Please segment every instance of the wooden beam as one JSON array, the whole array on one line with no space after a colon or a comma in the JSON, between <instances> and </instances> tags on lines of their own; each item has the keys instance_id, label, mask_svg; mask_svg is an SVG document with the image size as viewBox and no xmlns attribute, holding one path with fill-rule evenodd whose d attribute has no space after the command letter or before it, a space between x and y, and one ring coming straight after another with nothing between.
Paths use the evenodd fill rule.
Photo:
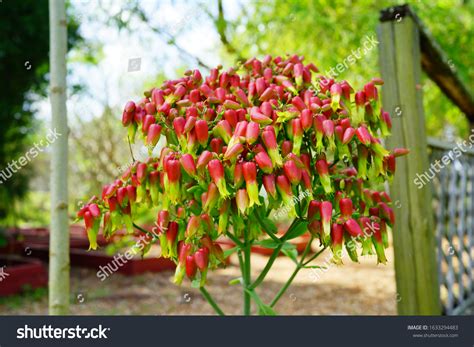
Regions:
<instances>
[{"instance_id":1,"label":"wooden beam","mask_svg":"<svg viewBox=\"0 0 474 347\"><path fill-rule=\"evenodd\" d=\"M445 54L432 35L419 18L411 9L408 5L402 5L388 8L381 11L380 22L401 22L404 18L409 17L413 20L418 30L420 36L419 40L421 49L421 64L423 69L427 74L438 86L443 92L466 116L471 124L474 124L474 97L472 93L456 73L454 67L452 60Z\"/></svg>"},{"instance_id":2,"label":"wooden beam","mask_svg":"<svg viewBox=\"0 0 474 347\"><path fill-rule=\"evenodd\" d=\"M419 87L421 74L419 33L417 25L409 15L400 20L382 22L378 28L380 69L385 83L382 88L383 108L393 114L397 113L398 117L393 118L392 136L387 141L388 148L405 147L410 149L411 153L397 161L397 172L390 188L393 201L398 201L395 211L397 221L393 229L393 233L398 305L398 313L404 315L437 315L441 313L439 293L438 273L433 213L431 205L432 197L431 187L427 185L420 189L414 183L417 174L427 171L429 166L425 125L422 98L422 91Z\"/></svg>"}]
</instances>

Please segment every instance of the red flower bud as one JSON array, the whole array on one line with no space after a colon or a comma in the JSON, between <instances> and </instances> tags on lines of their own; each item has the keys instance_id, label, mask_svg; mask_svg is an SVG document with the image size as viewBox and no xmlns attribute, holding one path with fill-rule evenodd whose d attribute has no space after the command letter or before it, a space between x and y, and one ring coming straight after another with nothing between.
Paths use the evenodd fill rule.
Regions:
<instances>
[{"instance_id":1,"label":"red flower bud","mask_svg":"<svg viewBox=\"0 0 474 347\"><path fill-rule=\"evenodd\" d=\"M327 193L331 193L333 191L329 174L328 164L326 160L325 159L321 159L316 162L316 169L319 175L320 180L325 192Z\"/></svg>"},{"instance_id":2,"label":"red flower bud","mask_svg":"<svg viewBox=\"0 0 474 347\"><path fill-rule=\"evenodd\" d=\"M198 216L191 216L188 222L186 230L186 237L191 237L195 235L199 230L201 226L201 218Z\"/></svg>"},{"instance_id":3,"label":"red flower bud","mask_svg":"<svg viewBox=\"0 0 474 347\"><path fill-rule=\"evenodd\" d=\"M165 168L168 179L170 182L174 183L179 181L181 177L181 173L180 164L178 160L174 159L169 159L166 164Z\"/></svg>"},{"instance_id":4,"label":"red flower bud","mask_svg":"<svg viewBox=\"0 0 474 347\"><path fill-rule=\"evenodd\" d=\"M197 118L193 116L189 116L186 120L184 128L184 132L187 133L188 133L194 128Z\"/></svg>"},{"instance_id":5,"label":"red flower bud","mask_svg":"<svg viewBox=\"0 0 474 347\"><path fill-rule=\"evenodd\" d=\"M209 173L212 179L217 186L222 197L227 197L229 194L226 187L224 172L224 168L222 164L219 160L215 159L213 159L208 163L208 167Z\"/></svg>"},{"instance_id":6,"label":"red flower bud","mask_svg":"<svg viewBox=\"0 0 474 347\"><path fill-rule=\"evenodd\" d=\"M146 116L142 124L142 129L143 133L148 133L148 131L151 125L155 123L155 117L151 115L146 115Z\"/></svg>"},{"instance_id":7,"label":"red flower bud","mask_svg":"<svg viewBox=\"0 0 474 347\"><path fill-rule=\"evenodd\" d=\"M342 142L344 145L349 143L352 139L356 132L355 128L349 127L344 131Z\"/></svg>"},{"instance_id":8,"label":"red flower bud","mask_svg":"<svg viewBox=\"0 0 474 347\"><path fill-rule=\"evenodd\" d=\"M132 113L135 112L136 108L136 106L134 102L132 101L128 101L125 106L124 108L124 112L128 113Z\"/></svg>"},{"instance_id":9,"label":"red flower bud","mask_svg":"<svg viewBox=\"0 0 474 347\"><path fill-rule=\"evenodd\" d=\"M273 172L273 165L271 159L267 153L263 150L261 151L255 155L255 160L260 168L264 173L269 173Z\"/></svg>"},{"instance_id":10,"label":"red flower bud","mask_svg":"<svg viewBox=\"0 0 474 347\"><path fill-rule=\"evenodd\" d=\"M398 157L406 155L410 152L410 150L405 148L396 148L392 150L394 157Z\"/></svg>"},{"instance_id":11,"label":"red flower bud","mask_svg":"<svg viewBox=\"0 0 474 347\"><path fill-rule=\"evenodd\" d=\"M173 120L173 127L178 138L182 136L184 136L184 131L186 120L182 117L178 117Z\"/></svg>"},{"instance_id":12,"label":"red flower bud","mask_svg":"<svg viewBox=\"0 0 474 347\"><path fill-rule=\"evenodd\" d=\"M351 199L349 198L342 198L339 202L339 206L341 213L341 215L345 218L351 218L353 211L353 204Z\"/></svg>"},{"instance_id":13,"label":"red flower bud","mask_svg":"<svg viewBox=\"0 0 474 347\"><path fill-rule=\"evenodd\" d=\"M355 219L351 218L352 219L348 219L344 224L345 230L353 237L360 237L364 235L360 226Z\"/></svg>"},{"instance_id":14,"label":"red flower bud","mask_svg":"<svg viewBox=\"0 0 474 347\"><path fill-rule=\"evenodd\" d=\"M295 96L292 100L291 103L300 111L302 111L306 109L306 106L304 102L299 96Z\"/></svg>"},{"instance_id":15,"label":"red flower bud","mask_svg":"<svg viewBox=\"0 0 474 347\"><path fill-rule=\"evenodd\" d=\"M162 128L161 125L157 124L151 124L148 131L146 142L148 145L152 145L155 146L159 140Z\"/></svg>"},{"instance_id":16,"label":"red flower bud","mask_svg":"<svg viewBox=\"0 0 474 347\"><path fill-rule=\"evenodd\" d=\"M224 119L228 121L232 128L235 128L236 125L238 120L236 111L232 109L229 109L224 112Z\"/></svg>"},{"instance_id":17,"label":"red flower bud","mask_svg":"<svg viewBox=\"0 0 474 347\"><path fill-rule=\"evenodd\" d=\"M283 165L283 169L285 173L286 176L293 185L298 185L301 180L301 171L296 165L294 161L290 160Z\"/></svg>"},{"instance_id":18,"label":"red flower bud","mask_svg":"<svg viewBox=\"0 0 474 347\"><path fill-rule=\"evenodd\" d=\"M392 174L394 174L396 170L396 162L395 157L392 153L384 158L386 162L387 166L387 171L391 173Z\"/></svg>"},{"instance_id":19,"label":"red flower bud","mask_svg":"<svg viewBox=\"0 0 474 347\"><path fill-rule=\"evenodd\" d=\"M197 271L197 267L195 262L195 258L194 255L188 255L186 258L186 274L189 279L194 279L195 276Z\"/></svg>"},{"instance_id":20,"label":"red flower bud","mask_svg":"<svg viewBox=\"0 0 474 347\"><path fill-rule=\"evenodd\" d=\"M254 122L249 122L246 128L246 135L245 133L247 143L250 144L252 144L256 142L258 138L260 130L259 124Z\"/></svg>"},{"instance_id":21,"label":"red flower bud","mask_svg":"<svg viewBox=\"0 0 474 347\"><path fill-rule=\"evenodd\" d=\"M262 139L267 149L269 155L272 160L273 164L277 167L281 167L282 165L282 159L278 151L275 133L271 130L267 130L267 128L265 128L265 129L262 133Z\"/></svg>"},{"instance_id":22,"label":"red flower bud","mask_svg":"<svg viewBox=\"0 0 474 347\"><path fill-rule=\"evenodd\" d=\"M130 125L134 118L134 113L127 113L125 110L122 114L122 122L123 126L127 126Z\"/></svg>"},{"instance_id":23,"label":"red flower bud","mask_svg":"<svg viewBox=\"0 0 474 347\"><path fill-rule=\"evenodd\" d=\"M304 131L310 129L313 123L313 115L311 111L312 110L306 109L304 110L303 110L300 117L301 121L301 125Z\"/></svg>"},{"instance_id":24,"label":"red flower bud","mask_svg":"<svg viewBox=\"0 0 474 347\"><path fill-rule=\"evenodd\" d=\"M164 233L168 229L169 221L169 212L166 210L160 210L158 213L157 217L157 221L158 233Z\"/></svg>"},{"instance_id":25,"label":"red flower bud","mask_svg":"<svg viewBox=\"0 0 474 347\"><path fill-rule=\"evenodd\" d=\"M241 162L237 162L239 163L236 163L234 171L234 184L235 188L239 188L242 184L244 182L243 173L243 163Z\"/></svg>"},{"instance_id":26,"label":"red flower bud","mask_svg":"<svg viewBox=\"0 0 474 347\"><path fill-rule=\"evenodd\" d=\"M245 182L246 182L247 192L249 196L249 207L251 207L255 204L260 205L259 196L259 191L258 186L256 180L257 174L257 170L255 162L245 162L243 165L243 174Z\"/></svg>"},{"instance_id":27,"label":"red flower bud","mask_svg":"<svg viewBox=\"0 0 474 347\"><path fill-rule=\"evenodd\" d=\"M268 174L270 175L264 175L263 178L263 184L266 191L271 197L275 199L277 196L277 192L275 182L275 176L272 174Z\"/></svg>"},{"instance_id":28,"label":"red flower bud","mask_svg":"<svg viewBox=\"0 0 474 347\"><path fill-rule=\"evenodd\" d=\"M205 194L205 198L203 202L204 206L204 210L208 211L213 208L216 204L218 200L219 196L219 192L217 186L212 182L210 182L207 193Z\"/></svg>"},{"instance_id":29,"label":"red flower bud","mask_svg":"<svg viewBox=\"0 0 474 347\"><path fill-rule=\"evenodd\" d=\"M367 100L377 100L378 96L377 89L374 84L373 82L368 82L364 87L364 91L367 98Z\"/></svg>"},{"instance_id":30,"label":"red flower bud","mask_svg":"<svg viewBox=\"0 0 474 347\"><path fill-rule=\"evenodd\" d=\"M213 138L210 142L210 146L213 152L220 154L224 149L223 148L223 140L220 138Z\"/></svg>"},{"instance_id":31,"label":"red flower bud","mask_svg":"<svg viewBox=\"0 0 474 347\"><path fill-rule=\"evenodd\" d=\"M251 113L250 117L252 121L257 123L259 124L268 125L272 123L273 121L272 119L257 111L251 111Z\"/></svg>"},{"instance_id":32,"label":"red flower bud","mask_svg":"<svg viewBox=\"0 0 474 347\"><path fill-rule=\"evenodd\" d=\"M331 232L331 249L333 253L333 256L332 261L337 264L341 264L342 262L341 258L342 250L343 237L344 233L343 226L340 224L336 224L336 223L332 225Z\"/></svg>"},{"instance_id":33,"label":"red flower bud","mask_svg":"<svg viewBox=\"0 0 474 347\"><path fill-rule=\"evenodd\" d=\"M371 136L369 132L366 127L362 126L359 126L356 131L356 135L361 143L367 146L368 145L371 143Z\"/></svg>"},{"instance_id":34,"label":"red flower bud","mask_svg":"<svg viewBox=\"0 0 474 347\"><path fill-rule=\"evenodd\" d=\"M97 204L93 203L88 206L89 210L89 211L94 219L99 217L100 215L100 210Z\"/></svg>"},{"instance_id":35,"label":"red flower bud","mask_svg":"<svg viewBox=\"0 0 474 347\"><path fill-rule=\"evenodd\" d=\"M124 187L122 187L117 190L117 200L120 206L126 206L128 202L128 192L126 188Z\"/></svg>"},{"instance_id":36,"label":"red flower bud","mask_svg":"<svg viewBox=\"0 0 474 347\"><path fill-rule=\"evenodd\" d=\"M323 229L324 235L329 235L330 233L332 214L332 203L329 201L323 201L322 203L321 201L320 209L321 221L323 225Z\"/></svg>"},{"instance_id":37,"label":"red flower bud","mask_svg":"<svg viewBox=\"0 0 474 347\"><path fill-rule=\"evenodd\" d=\"M227 146L227 149L224 155L224 160L236 160L239 154L243 152L244 148L242 144L241 143L237 143L228 148Z\"/></svg>"},{"instance_id":38,"label":"red flower bud","mask_svg":"<svg viewBox=\"0 0 474 347\"><path fill-rule=\"evenodd\" d=\"M139 163L137 166L137 178L141 185L146 178L147 174L147 165L144 163Z\"/></svg>"},{"instance_id":39,"label":"red flower bud","mask_svg":"<svg viewBox=\"0 0 474 347\"><path fill-rule=\"evenodd\" d=\"M137 197L136 189L137 188L131 185L129 185L126 187L127 193L127 195L130 202L135 202ZM151 177L151 174L150 175Z\"/></svg>"},{"instance_id":40,"label":"red flower bud","mask_svg":"<svg viewBox=\"0 0 474 347\"><path fill-rule=\"evenodd\" d=\"M364 106L366 99L365 93L362 91L360 91L355 94L355 102L356 106Z\"/></svg>"},{"instance_id":41,"label":"red flower bud","mask_svg":"<svg viewBox=\"0 0 474 347\"><path fill-rule=\"evenodd\" d=\"M181 266L185 266L186 258L190 253L192 248L192 245L190 244L185 244L184 242L180 242L179 246L178 247L178 257L179 263Z\"/></svg>"},{"instance_id":42,"label":"red flower bud","mask_svg":"<svg viewBox=\"0 0 474 347\"><path fill-rule=\"evenodd\" d=\"M195 124L195 131L197 140L201 146L206 146L208 139L209 135L208 130L208 125L206 121L204 120L197 120Z\"/></svg>"},{"instance_id":43,"label":"red flower bud","mask_svg":"<svg viewBox=\"0 0 474 347\"><path fill-rule=\"evenodd\" d=\"M207 166L210 161L211 161L212 157L212 153L206 150L202 152L198 159L196 167L199 171L200 170Z\"/></svg>"},{"instance_id":44,"label":"red flower bud","mask_svg":"<svg viewBox=\"0 0 474 347\"><path fill-rule=\"evenodd\" d=\"M316 200L311 200L308 207L308 216L307 214L308 222L310 223L314 220L319 219L320 214L320 210L321 202Z\"/></svg>"},{"instance_id":45,"label":"red flower bud","mask_svg":"<svg viewBox=\"0 0 474 347\"><path fill-rule=\"evenodd\" d=\"M220 137L226 144L230 141L232 134L231 126L227 120L220 120L214 128L213 131L215 135Z\"/></svg>"},{"instance_id":46,"label":"red flower bud","mask_svg":"<svg viewBox=\"0 0 474 347\"><path fill-rule=\"evenodd\" d=\"M246 189L239 189L236 193L236 204L238 209L240 213L244 215L245 214L249 206L249 198Z\"/></svg>"},{"instance_id":47,"label":"red flower bud","mask_svg":"<svg viewBox=\"0 0 474 347\"><path fill-rule=\"evenodd\" d=\"M200 94L199 90L195 89L196 90L192 90L189 94L189 100L193 103L198 103L200 100Z\"/></svg>"},{"instance_id":48,"label":"red flower bud","mask_svg":"<svg viewBox=\"0 0 474 347\"><path fill-rule=\"evenodd\" d=\"M334 122L331 120L324 120L323 123L323 131L326 137L332 137L334 134Z\"/></svg>"},{"instance_id":49,"label":"red flower bud","mask_svg":"<svg viewBox=\"0 0 474 347\"><path fill-rule=\"evenodd\" d=\"M392 208L390 208L387 204L383 202L379 202L378 204L380 213L380 217L382 217L391 227L395 222L395 216Z\"/></svg>"},{"instance_id":50,"label":"red flower bud","mask_svg":"<svg viewBox=\"0 0 474 347\"><path fill-rule=\"evenodd\" d=\"M90 211L86 211L84 214L84 219L86 230L88 230L92 228L94 223L94 219Z\"/></svg>"},{"instance_id":51,"label":"red flower bud","mask_svg":"<svg viewBox=\"0 0 474 347\"><path fill-rule=\"evenodd\" d=\"M170 221L168 225L168 229L166 231L166 237L169 243L169 244L173 244L177 238L179 227L178 223L174 221Z\"/></svg>"},{"instance_id":52,"label":"red flower bud","mask_svg":"<svg viewBox=\"0 0 474 347\"><path fill-rule=\"evenodd\" d=\"M182 166L185 172L191 176L195 176L196 174L196 168L195 164L194 159L191 154L184 154L180 159L181 166Z\"/></svg>"},{"instance_id":53,"label":"red flower bud","mask_svg":"<svg viewBox=\"0 0 474 347\"><path fill-rule=\"evenodd\" d=\"M278 191L282 197L283 201L287 204L291 203L291 198L293 194L292 191L290 182L286 176L284 175L278 175L276 179L276 183Z\"/></svg>"},{"instance_id":54,"label":"red flower bud","mask_svg":"<svg viewBox=\"0 0 474 347\"><path fill-rule=\"evenodd\" d=\"M285 157L290 153L291 153L293 148L293 144L291 141L287 140L286 140L282 142L281 149L281 153L283 157Z\"/></svg>"},{"instance_id":55,"label":"red flower bud","mask_svg":"<svg viewBox=\"0 0 474 347\"><path fill-rule=\"evenodd\" d=\"M195 262L200 271L204 271L207 269L209 261L209 250L206 246L202 248L198 249L198 251L194 254Z\"/></svg>"},{"instance_id":56,"label":"red flower bud","mask_svg":"<svg viewBox=\"0 0 474 347\"><path fill-rule=\"evenodd\" d=\"M237 88L235 92L236 97L238 101L242 103L243 105L247 107L251 105L250 104L249 100L247 96L243 90L239 88Z\"/></svg>"}]
</instances>

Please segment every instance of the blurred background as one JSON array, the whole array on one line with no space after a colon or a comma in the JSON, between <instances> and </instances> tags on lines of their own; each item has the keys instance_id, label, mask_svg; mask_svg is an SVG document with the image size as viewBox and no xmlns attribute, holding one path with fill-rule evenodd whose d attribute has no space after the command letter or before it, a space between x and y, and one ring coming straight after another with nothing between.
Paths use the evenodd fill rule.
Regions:
<instances>
[{"instance_id":1,"label":"blurred background","mask_svg":"<svg viewBox=\"0 0 474 347\"><path fill-rule=\"evenodd\" d=\"M69 189L71 223L82 201L95 194L100 194L101 187L121 174L132 160L131 149L136 160L148 156L146 149L135 145L130 149L120 121L122 108L126 101L139 99L144 91L183 74L185 70L199 68L204 74L215 65L232 66L237 60L255 56L295 53L304 55L307 62L314 62L323 73L335 66L370 38L375 38L380 9L405 2L400 1L344 0L274 0L270 1L228 0L187 1L181 0L106 1L72 0L67 3L68 25L68 111L70 132ZM50 125L50 104L47 96L49 51L48 0L4 1L0 3L0 75L2 79L0 98L0 171L46 137ZM31 228L44 227L49 224L49 147L41 146L41 153L0 186L0 226L1 230L14 227ZM444 50L449 53L451 66L472 91L474 72L472 50L474 2L468 0L408 1ZM428 135L451 140L466 138L470 132L470 126L465 117L428 77L424 76L420 87L423 91ZM378 48L374 47L338 75L337 79L347 79L356 88L360 88L374 76L380 76L378 62ZM394 314L397 297L393 282L382 296L374 300L385 300L380 309L367 309L368 314ZM364 313L362 305L352 311L327 308L327 312ZM143 211L142 223L154 221L154 211ZM298 313L324 313L313 308L308 312L302 303ZM74 300L85 295L76 285ZM20 309L11 302L4 307L6 311ZM393 269L389 269L379 276L393 277ZM291 301L301 303L302 292ZM160 280L143 277L140 281L147 282ZM75 277L88 276L77 270ZM117 286L132 285L118 281ZM42 313L41 301L36 312ZM185 301L180 293L178 302Z\"/></svg>"}]
</instances>

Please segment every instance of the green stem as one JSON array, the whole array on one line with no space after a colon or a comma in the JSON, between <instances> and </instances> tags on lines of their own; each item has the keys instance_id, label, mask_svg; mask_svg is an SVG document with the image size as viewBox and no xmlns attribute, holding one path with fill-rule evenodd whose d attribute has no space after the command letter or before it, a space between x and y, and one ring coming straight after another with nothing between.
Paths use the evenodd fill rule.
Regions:
<instances>
[{"instance_id":1,"label":"green stem","mask_svg":"<svg viewBox=\"0 0 474 347\"><path fill-rule=\"evenodd\" d=\"M200 291L203 296L214 309L218 315L223 316L225 315L221 309L214 300L210 294L204 287L200 287Z\"/></svg>"},{"instance_id":2,"label":"green stem","mask_svg":"<svg viewBox=\"0 0 474 347\"><path fill-rule=\"evenodd\" d=\"M297 266L290 277L285 284L279 291L274 298L269 306L273 308L276 303L278 302L281 297L285 292L291 284L294 279L302 267L299 263Z\"/></svg>"},{"instance_id":3,"label":"green stem","mask_svg":"<svg viewBox=\"0 0 474 347\"><path fill-rule=\"evenodd\" d=\"M244 243L243 243L236 237L229 232L225 235L228 236L239 248L243 249L244 247Z\"/></svg>"},{"instance_id":4,"label":"green stem","mask_svg":"<svg viewBox=\"0 0 474 347\"><path fill-rule=\"evenodd\" d=\"M149 235L156 237L157 236L153 233L145 229L134 223L133 222L133 226L137 229Z\"/></svg>"},{"instance_id":5,"label":"green stem","mask_svg":"<svg viewBox=\"0 0 474 347\"><path fill-rule=\"evenodd\" d=\"M314 239L314 238L311 234L311 237L302 255L300 260L292 274L285 284L279 291L271 302L270 307L274 307L281 297L292 283L294 279L301 269L308 263L312 260L314 260L325 248L325 247L320 251L316 253L316 255L312 257L309 261L305 262L304 261L307 255L311 248L311 244Z\"/></svg>"},{"instance_id":6,"label":"green stem","mask_svg":"<svg viewBox=\"0 0 474 347\"><path fill-rule=\"evenodd\" d=\"M245 290L249 287L251 280L251 262L250 258L251 254L251 247L250 243L248 239L248 227L244 232L245 243L244 252L244 270L243 274L244 278L244 315L250 315L251 305L251 298L250 294Z\"/></svg>"},{"instance_id":7,"label":"green stem","mask_svg":"<svg viewBox=\"0 0 474 347\"><path fill-rule=\"evenodd\" d=\"M305 266L318 257L327 247L328 246L323 246L323 248L315 254L309 259L304 263L303 262L303 266Z\"/></svg>"},{"instance_id":8,"label":"green stem","mask_svg":"<svg viewBox=\"0 0 474 347\"><path fill-rule=\"evenodd\" d=\"M271 255L266 265L262 271L253 284L249 286L249 289L254 289L264 280L266 276L280 252L286 240L287 235L289 235L291 230L295 226L298 219L295 219L284 236L283 236L279 239L280 243L274 250Z\"/></svg>"}]
</instances>

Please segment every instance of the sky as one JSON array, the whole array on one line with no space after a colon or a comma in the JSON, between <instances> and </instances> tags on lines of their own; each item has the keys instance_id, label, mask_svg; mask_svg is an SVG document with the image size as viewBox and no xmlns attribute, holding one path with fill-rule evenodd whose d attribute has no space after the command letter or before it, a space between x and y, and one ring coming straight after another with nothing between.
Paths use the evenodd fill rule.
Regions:
<instances>
[{"instance_id":1,"label":"sky","mask_svg":"<svg viewBox=\"0 0 474 347\"><path fill-rule=\"evenodd\" d=\"M86 92L68 97L68 111L70 120L73 124L75 116L87 119L100 115L104 104L122 107L129 99L138 100L145 89L158 74L164 73L169 77L177 77L176 73L178 69L198 68L197 62L193 59L180 54L178 50L166 43L162 36L155 33L145 25L136 21L131 23L129 32L124 30L119 32L115 26L105 25L106 16L97 7L97 2L88 0L73 0L70 13L80 24L80 33L88 43L102 45L100 62L96 65L86 64L77 60L82 52L72 50L68 56L68 85L79 83L85 87ZM208 15L202 8L207 8L213 13L217 13L217 1L155 0L141 0L140 4L152 19L151 25L160 27L177 37L176 43L192 55L197 57L211 67L219 64L221 48L216 30ZM236 17L245 1L224 1L225 17L231 20ZM121 6L126 6L127 2L123 0L105 0L101 3L109 16L119 11ZM48 99L41 99L37 104L39 111L38 118L50 122L50 107Z\"/></svg>"}]
</instances>

